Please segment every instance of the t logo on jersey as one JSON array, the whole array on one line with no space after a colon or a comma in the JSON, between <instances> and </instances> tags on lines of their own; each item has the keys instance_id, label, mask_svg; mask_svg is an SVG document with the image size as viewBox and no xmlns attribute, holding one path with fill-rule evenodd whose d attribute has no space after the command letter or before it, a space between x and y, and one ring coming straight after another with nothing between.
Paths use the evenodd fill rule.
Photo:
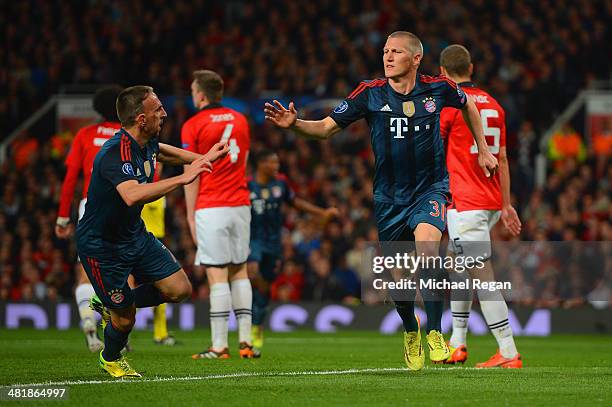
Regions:
<instances>
[{"instance_id":1,"label":"t logo on jersey","mask_svg":"<svg viewBox=\"0 0 612 407\"><path fill-rule=\"evenodd\" d=\"M404 139L403 133L408 131L408 118L403 118L391 117L390 120L390 131L395 134L394 139Z\"/></svg>"}]
</instances>

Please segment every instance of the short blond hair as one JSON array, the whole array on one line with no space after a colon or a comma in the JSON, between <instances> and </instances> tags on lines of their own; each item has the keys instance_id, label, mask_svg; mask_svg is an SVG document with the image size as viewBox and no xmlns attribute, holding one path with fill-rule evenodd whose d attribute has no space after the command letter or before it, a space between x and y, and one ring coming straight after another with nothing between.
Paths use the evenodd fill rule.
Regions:
<instances>
[{"instance_id":1,"label":"short blond hair","mask_svg":"<svg viewBox=\"0 0 612 407\"><path fill-rule=\"evenodd\" d=\"M419 38L414 34L410 32L406 31L395 31L388 36L388 38L397 38L401 37L406 39L408 44L408 49L413 55L418 54L423 55L424 51L423 50L423 46Z\"/></svg>"}]
</instances>

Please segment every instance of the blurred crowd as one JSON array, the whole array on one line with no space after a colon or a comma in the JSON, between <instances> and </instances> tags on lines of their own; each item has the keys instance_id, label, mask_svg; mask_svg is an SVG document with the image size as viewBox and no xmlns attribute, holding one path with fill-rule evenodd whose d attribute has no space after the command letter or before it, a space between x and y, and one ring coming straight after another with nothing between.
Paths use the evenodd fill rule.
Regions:
<instances>
[{"instance_id":1,"label":"blurred crowd","mask_svg":"<svg viewBox=\"0 0 612 407\"><path fill-rule=\"evenodd\" d=\"M475 64L475 80L494 95L506 109L510 132L518 131L522 119L530 120L539 131L583 88L596 79L608 79L610 70L609 41L612 3L605 0L545 0L516 2L507 0L396 1L353 0L283 1L277 0L239 1L178 0L170 3L160 0L105 1L23 0L7 3L0 19L5 46L0 49L0 86L3 97L0 101L0 139L44 102L67 85L119 83L124 85L146 83L155 87L160 95L183 94L189 89L193 71L204 67L218 71L226 81L226 93L237 97L304 94L345 97L363 78L382 77L381 50L389 32L401 29L415 32L421 39L426 50L421 71L432 74L438 72L438 54L449 43L462 43L471 50Z\"/></svg>"},{"instance_id":2,"label":"blurred crowd","mask_svg":"<svg viewBox=\"0 0 612 407\"><path fill-rule=\"evenodd\" d=\"M1 49L0 86L6 97L0 98L0 141L52 94L71 84L151 83L160 95L188 95L193 69L216 69L226 80L226 95L241 98L310 94L322 97L345 97L361 79L382 76L380 51L389 31L405 28L420 35L426 51L422 72L437 73L437 55L448 43L463 43L471 50L475 64L475 81L498 99L507 112L510 165L513 178L513 201L523 222L522 241L611 241L611 178L610 151L597 152L578 132L582 145L577 151L567 149L550 156L549 174L544 188L534 186L534 158L539 149L539 135L582 88L610 73L610 61L602 51L607 48L612 3L605 1L507 1L457 0L448 2L336 1L301 2L259 1L149 1L24 1L7 3L7 12L0 17L7 47ZM278 152L284 172L298 195L319 205L339 207L340 217L326 224L287 207L283 236L283 266L271 290L274 301L316 300L356 302L361 296L360 280L372 271L364 266L364 255L377 237L372 210L373 160L366 123L357 123L328 142L310 142L271 127L253 123L252 157L265 147ZM56 138L47 141L25 134L12 144L10 159L0 169L0 300L62 300L73 297L75 242L56 239L53 230L63 174L66 145ZM610 250L603 252L603 264L573 262L573 272L553 268L555 255L524 255L532 263L499 272L524 288L525 295L515 300L542 306L575 305L596 290L610 290ZM183 194L180 190L168 195L165 244L174 252L194 282L194 298L208 298L204 269L192 266L195 253L186 222ZM163 130L161 140L179 146L180 125L191 115L188 106L176 103ZM493 232L496 241L512 240L500 224ZM165 167L165 177L179 170Z\"/></svg>"}]
</instances>

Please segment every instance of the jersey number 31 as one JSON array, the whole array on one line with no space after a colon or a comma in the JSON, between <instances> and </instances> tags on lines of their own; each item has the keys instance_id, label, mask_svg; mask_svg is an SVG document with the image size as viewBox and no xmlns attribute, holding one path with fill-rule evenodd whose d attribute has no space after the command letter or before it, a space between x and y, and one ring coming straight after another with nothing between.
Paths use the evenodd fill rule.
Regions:
<instances>
[{"instance_id":1,"label":"jersey number 31","mask_svg":"<svg viewBox=\"0 0 612 407\"><path fill-rule=\"evenodd\" d=\"M484 137L489 136L493 137L493 144L488 143L489 151L493 154L499 154L500 141L501 129L497 127L489 127L488 120L490 118L499 118L499 111L492 109L482 109L480 113L483 129ZM478 148L475 140L470 149L470 154L478 154Z\"/></svg>"}]
</instances>

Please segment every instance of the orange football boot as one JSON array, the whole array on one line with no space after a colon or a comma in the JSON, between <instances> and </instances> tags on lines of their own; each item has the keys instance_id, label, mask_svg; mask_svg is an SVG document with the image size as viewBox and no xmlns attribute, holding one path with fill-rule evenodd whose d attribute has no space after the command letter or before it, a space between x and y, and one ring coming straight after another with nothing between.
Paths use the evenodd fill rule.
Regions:
<instances>
[{"instance_id":1,"label":"orange football boot","mask_svg":"<svg viewBox=\"0 0 612 407\"><path fill-rule=\"evenodd\" d=\"M250 345L246 342L240 342L239 347L239 353L241 358L245 359L249 359L256 358L260 357L260 353L255 351L254 350L252 345Z\"/></svg>"},{"instance_id":2,"label":"orange football boot","mask_svg":"<svg viewBox=\"0 0 612 407\"><path fill-rule=\"evenodd\" d=\"M456 348L452 347L449 343L449 349L451 353L450 357L443 364L452 364L461 363L461 364L465 363L468 357L466 345L461 345Z\"/></svg>"},{"instance_id":3,"label":"orange football boot","mask_svg":"<svg viewBox=\"0 0 612 407\"><path fill-rule=\"evenodd\" d=\"M515 357L510 359L504 358L498 349L496 354L491 357L488 361L476 364L475 368L492 368L496 367L505 368L522 368L523 366L521 355L517 353Z\"/></svg>"}]
</instances>

